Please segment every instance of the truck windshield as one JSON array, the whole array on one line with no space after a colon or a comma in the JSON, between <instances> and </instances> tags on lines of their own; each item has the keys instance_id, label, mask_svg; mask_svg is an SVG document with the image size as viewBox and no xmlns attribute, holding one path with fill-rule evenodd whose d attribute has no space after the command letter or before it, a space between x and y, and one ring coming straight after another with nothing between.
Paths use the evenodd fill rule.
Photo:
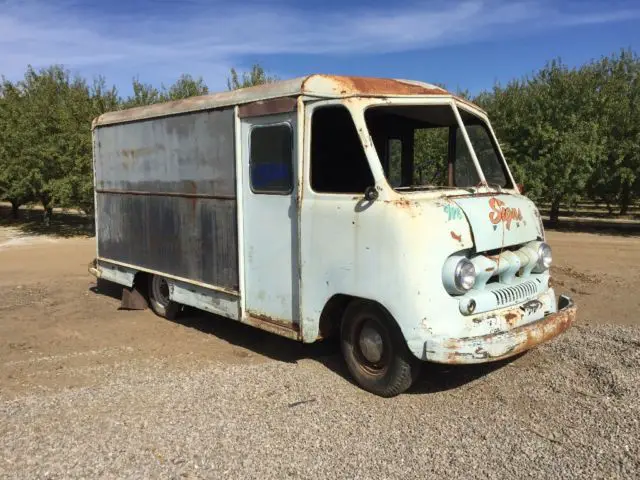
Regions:
<instances>
[{"instance_id":1,"label":"truck windshield","mask_svg":"<svg viewBox=\"0 0 640 480\"><path fill-rule=\"evenodd\" d=\"M438 188L458 188L475 187L481 182L451 106L447 105L395 106L386 105L369 107L365 113L365 119L388 181L395 190L408 190ZM485 177L490 186L510 187L506 170L487 127L483 120L460 108L460 114Z\"/></svg>"}]
</instances>

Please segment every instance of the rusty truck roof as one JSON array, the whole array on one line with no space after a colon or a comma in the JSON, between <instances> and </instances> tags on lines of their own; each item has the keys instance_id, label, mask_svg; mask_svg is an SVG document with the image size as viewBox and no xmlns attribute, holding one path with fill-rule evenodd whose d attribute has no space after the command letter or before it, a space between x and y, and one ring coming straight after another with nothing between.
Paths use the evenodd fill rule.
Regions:
<instances>
[{"instance_id":1,"label":"rusty truck roof","mask_svg":"<svg viewBox=\"0 0 640 480\"><path fill-rule=\"evenodd\" d=\"M294 78L261 85L172 101L104 113L92 121L94 127L165 116L238 105L284 97L293 97L301 95L322 98L343 98L355 96L389 97L400 96L456 96L436 85L418 81L401 79L314 74L307 76ZM466 100L462 100L476 108L480 108Z\"/></svg>"}]
</instances>

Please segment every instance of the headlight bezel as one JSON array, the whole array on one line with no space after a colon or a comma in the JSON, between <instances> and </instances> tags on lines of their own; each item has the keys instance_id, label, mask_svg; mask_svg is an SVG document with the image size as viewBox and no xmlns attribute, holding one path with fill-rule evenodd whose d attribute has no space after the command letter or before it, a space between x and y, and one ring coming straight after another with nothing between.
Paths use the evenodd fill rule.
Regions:
<instances>
[{"instance_id":1,"label":"headlight bezel","mask_svg":"<svg viewBox=\"0 0 640 480\"><path fill-rule=\"evenodd\" d=\"M454 284L458 290L465 293L472 289L475 284L477 273L473 264L468 258L464 257L457 263L454 275Z\"/></svg>"},{"instance_id":2,"label":"headlight bezel","mask_svg":"<svg viewBox=\"0 0 640 480\"><path fill-rule=\"evenodd\" d=\"M475 266L469 258L464 255L455 255L448 258L444 266L442 273L442 278L443 284L447 292L452 295L463 295L470 291L475 285L477 274Z\"/></svg>"},{"instance_id":3,"label":"headlight bezel","mask_svg":"<svg viewBox=\"0 0 640 480\"><path fill-rule=\"evenodd\" d=\"M550 245L545 242L541 242L538 246L536 254L537 252L538 259L536 263L535 270L538 274L549 270L552 264L553 260L552 250Z\"/></svg>"}]
</instances>

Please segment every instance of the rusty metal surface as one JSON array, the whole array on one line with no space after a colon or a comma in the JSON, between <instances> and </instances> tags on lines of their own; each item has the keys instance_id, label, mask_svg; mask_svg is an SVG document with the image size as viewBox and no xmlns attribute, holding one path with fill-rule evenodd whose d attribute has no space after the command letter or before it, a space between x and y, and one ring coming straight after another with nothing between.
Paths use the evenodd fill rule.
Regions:
<instances>
[{"instance_id":1,"label":"rusty metal surface","mask_svg":"<svg viewBox=\"0 0 640 480\"><path fill-rule=\"evenodd\" d=\"M267 100L262 100L246 104L239 107L238 111L238 115L240 118L244 118L292 112L296 110L297 105L297 101L296 97L285 97L283 98L279 98Z\"/></svg>"},{"instance_id":2,"label":"rusty metal surface","mask_svg":"<svg viewBox=\"0 0 640 480\"><path fill-rule=\"evenodd\" d=\"M98 257L233 290L238 290L237 232L234 134L234 112L230 109L225 111L201 112L195 114L96 128L95 133L96 196Z\"/></svg>"},{"instance_id":3,"label":"rusty metal surface","mask_svg":"<svg viewBox=\"0 0 640 480\"><path fill-rule=\"evenodd\" d=\"M156 191L139 191L129 190L107 189L96 189L96 193L105 194L126 194L131 195L154 196L180 197L187 198L217 199L220 200L230 200L235 201L237 197L230 195L213 195L201 193L168 192Z\"/></svg>"},{"instance_id":4,"label":"rusty metal surface","mask_svg":"<svg viewBox=\"0 0 640 480\"><path fill-rule=\"evenodd\" d=\"M99 242L98 250L101 257L191 280L237 290L238 284L236 213L235 202L215 200L157 196L113 195L98 195L98 207L101 220L97 224Z\"/></svg>"},{"instance_id":5,"label":"rusty metal surface","mask_svg":"<svg viewBox=\"0 0 640 480\"><path fill-rule=\"evenodd\" d=\"M134 191L164 193L201 194L235 197L234 128L234 113L232 109L218 111L200 112L190 115L162 118L130 124L114 125L95 130L96 190Z\"/></svg>"},{"instance_id":6,"label":"rusty metal surface","mask_svg":"<svg viewBox=\"0 0 640 480\"><path fill-rule=\"evenodd\" d=\"M140 290L140 289L134 286L135 287L124 287L122 290L121 304L120 309L129 310L144 310L148 308L148 303L145 297Z\"/></svg>"},{"instance_id":7,"label":"rusty metal surface","mask_svg":"<svg viewBox=\"0 0 640 480\"><path fill-rule=\"evenodd\" d=\"M240 297L236 294L232 294L185 282L175 279L168 279L169 291L171 300L182 305L186 305L218 315L236 320L240 320Z\"/></svg>"},{"instance_id":8,"label":"rusty metal surface","mask_svg":"<svg viewBox=\"0 0 640 480\"><path fill-rule=\"evenodd\" d=\"M179 100L106 113L93 120L93 127L129 122L152 118L227 107L274 99L304 95L321 98L330 98L356 96L401 96L422 95L453 96L450 92L431 84L411 80L367 77L356 77L315 74L307 76L295 78L262 85ZM457 99L462 102L479 108L467 100Z\"/></svg>"},{"instance_id":9,"label":"rusty metal surface","mask_svg":"<svg viewBox=\"0 0 640 480\"><path fill-rule=\"evenodd\" d=\"M447 95L449 94L445 89L426 83L385 78L347 76L319 75L314 75L305 80L302 85L303 92L311 94L316 91L322 90L320 86L323 80L330 89L336 94L349 96L352 95L375 96L390 95Z\"/></svg>"},{"instance_id":10,"label":"rusty metal surface","mask_svg":"<svg viewBox=\"0 0 640 480\"><path fill-rule=\"evenodd\" d=\"M290 321L277 319L267 315L249 311L243 320L243 322L272 333L296 340L300 339L299 325Z\"/></svg>"},{"instance_id":11,"label":"rusty metal surface","mask_svg":"<svg viewBox=\"0 0 640 480\"><path fill-rule=\"evenodd\" d=\"M537 321L504 331L478 337L454 338L432 340L427 342L425 356L427 360L440 363L455 364L483 363L507 358L528 350L557 336L564 332L576 321L577 306L571 300L566 307ZM513 313L512 321L517 321L517 314Z\"/></svg>"}]
</instances>

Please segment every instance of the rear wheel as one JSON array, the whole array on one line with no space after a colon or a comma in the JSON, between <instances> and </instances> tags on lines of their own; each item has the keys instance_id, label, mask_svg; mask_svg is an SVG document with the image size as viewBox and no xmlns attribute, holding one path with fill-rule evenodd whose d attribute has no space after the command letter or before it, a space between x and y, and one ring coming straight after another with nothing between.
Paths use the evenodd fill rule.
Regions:
<instances>
[{"instance_id":1,"label":"rear wheel","mask_svg":"<svg viewBox=\"0 0 640 480\"><path fill-rule=\"evenodd\" d=\"M390 397L398 395L410 387L418 376L421 365L420 361L414 357L408 349L402 334L396 323L386 311L372 303L363 301L354 301L347 308L343 318L341 330L341 347L344 358L351 375L362 388L381 397Z\"/></svg>"},{"instance_id":2,"label":"rear wheel","mask_svg":"<svg viewBox=\"0 0 640 480\"><path fill-rule=\"evenodd\" d=\"M149 293L149 303L152 309L158 316L169 319L174 319L180 309L180 305L170 300L169 285L166 278L156 275L151 275L149 278L148 295Z\"/></svg>"}]
</instances>

